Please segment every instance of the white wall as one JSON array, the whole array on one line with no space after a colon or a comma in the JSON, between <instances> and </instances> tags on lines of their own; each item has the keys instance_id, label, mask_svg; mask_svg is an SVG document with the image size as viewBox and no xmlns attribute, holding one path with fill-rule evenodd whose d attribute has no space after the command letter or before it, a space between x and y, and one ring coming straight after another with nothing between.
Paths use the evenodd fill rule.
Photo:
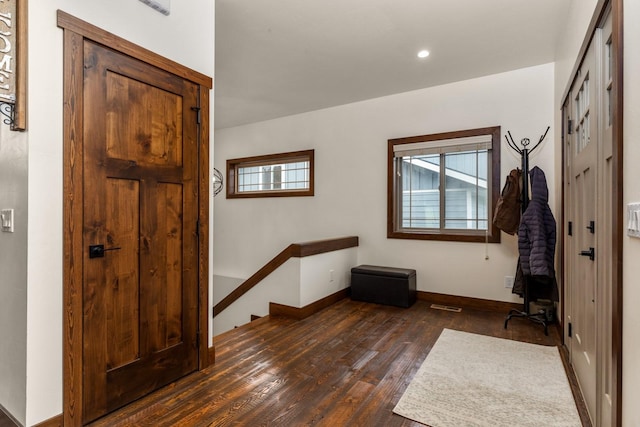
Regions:
<instances>
[{"instance_id":1,"label":"white wall","mask_svg":"<svg viewBox=\"0 0 640 427\"><path fill-rule=\"evenodd\" d=\"M504 135L508 129L517 141L527 136L536 142L546 128L553 125L553 63L496 75L405 93L259 123L216 131L215 163L219 170L226 171L226 159L315 148L315 197L228 199L218 195L215 202L214 255L213 271L217 274L235 277L247 277L290 243L357 234L360 238L358 262L416 269L418 290L504 301L519 301L504 285L504 275L514 275L517 257L517 239L503 233L502 244L489 244L400 240L386 238L387 139L394 138L499 125ZM554 133L552 129L547 139L532 157L531 164L541 166L551 184L554 180ZM503 136L501 184L508 171L519 165L519 158L507 147ZM550 187L550 198L554 200L554 190ZM484 259L488 250L489 260Z\"/></svg>"},{"instance_id":2,"label":"white wall","mask_svg":"<svg viewBox=\"0 0 640 427\"><path fill-rule=\"evenodd\" d=\"M2 123L0 127L0 209L15 209L14 233L0 232L0 405L18 421L24 424L26 411L26 363L27 341L27 186L28 179L27 170L28 159L27 146L27 136L23 133L10 131L8 126Z\"/></svg>"},{"instance_id":3,"label":"white wall","mask_svg":"<svg viewBox=\"0 0 640 427\"><path fill-rule=\"evenodd\" d=\"M570 6L563 32L558 35L555 66L555 111L559 111L561 108L562 97L568 86L572 71L576 61L579 50L586 36L587 30L592 17L599 0L572 0ZM559 136L561 132L561 127L555 126Z\"/></svg>"},{"instance_id":4,"label":"white wall","mask_svg":"<svg viewBox=\"0 0 640 427\"><path fill-rule=\"evenodd\" d=\"M268 315L270 302L301 308L348 287L350 282L350 269L357 264L357 247L344 249L300 258L291 258L221 313L217 315L213 323L213 335L218 335L231 329L249 322L251 315L264 316ZM240 285L246 278L236 278L214 275L213 280L214 294L213 294L215 305Z\"/></svg>"},{"instance_id":5,"label":"white wall","mask_svg":"<svg viewBox=\"0 0 640 427\"><path fill-rule=\"evenodd\" d=\"M638 165L640 158L640 120L640 77L637 72L640 68L640 10L640 3L636 0L624 0L624 127L623 131L624 157L623 169L624 179L624 204L640 201L640 169ZM623 426L640 426L640 391L637 386L640 382L640 311L637 306L640 301L640 239L624 236L623 241L623 409ZM628 219L625 213L624 220Z\"/></svg>"},{"instance_id":6,"label":"white wall","mask_svg":"<svg viewBox=\"0 0 640 427\"><path fill-rule=\"evenodd\" d=\"M56 26L56 10L60 9L148 49L207 75L213 76L214 30L214 5L212 0L184 0L171 2L171 15L167 17L135 0L30 0L29 5L29 110L28 115L29 139L28 296L26 425L32 425L62 412L62 251L63 161L62 157L63 97L63 66L62 31Z\"/></svg>"},{"instance_id":7,"label":"white wall","mask_svg":"<svg viewBox=\"0 0 640 427\"><path fill-rule=\"evenodd\" d=\"M555 165L556 176L561 177L562 165L562 150L561 146L562 120L561 112L563 97L568 87L581 45L586 36L589 24L599 0L573 0L570 5L563 32L558 35L555 63L554 81L555 85L554 96L554 122L556 144ZM560 178L554 181L557 205L561 206L562 188L562 182Z\"/></svg>"},{"instance_id":8,"label":"white wall","mask_svg":"<svg viewBox=\"0 0 640 427\"><path fill-rule=\"evenodd\" d=\"M350 272L351 268L357 265L358 248L354 247L337 251L329 252L307 257L301 258L300 277L300 300L297 307L303 307L346 288L350 286Z\"/></svg>"},{"instance_id":9,"label":"white wall","mask_svg":"<svg viewBox=\"0 0 640 427\"><path fill-rule=\"evenodd\" d=\"M269 302L275 302L291 306L298 306L300 298L300 258L291 258L221 313L215 317L213 324L213 332L214 336L249 322L251 315L264 316L269 314ZM214 292L216 302L226 296L216 292L216 287L219 282L219 276L214 276ZM230 283L233 279L226 278Z\"/></svg>"}]
</instances>

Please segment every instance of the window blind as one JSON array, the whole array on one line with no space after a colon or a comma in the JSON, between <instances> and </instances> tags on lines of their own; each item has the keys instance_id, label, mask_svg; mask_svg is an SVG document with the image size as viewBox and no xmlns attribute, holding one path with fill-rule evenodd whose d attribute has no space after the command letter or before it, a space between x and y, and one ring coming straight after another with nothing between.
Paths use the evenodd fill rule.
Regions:
<instances>
[{"instance_id":1,"label":"window blind","mask_svg":"<svg viewBox=\"0 0 640 427\"><path fill-rule=\"evenodd\" d=\"M467 151L490 150L492 147L492 135L482 135L441 140L415 142L415 143L399 144L393 145L394 157L400 157L458 152Z\"/></svg>"}]
</instances>

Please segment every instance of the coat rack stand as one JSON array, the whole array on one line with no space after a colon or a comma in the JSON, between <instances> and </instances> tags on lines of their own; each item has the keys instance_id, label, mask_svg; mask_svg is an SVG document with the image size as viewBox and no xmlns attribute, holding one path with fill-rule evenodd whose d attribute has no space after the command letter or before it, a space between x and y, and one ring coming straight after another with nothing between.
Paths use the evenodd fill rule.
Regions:
<instances>
[{"instance_id":1,"label":"coat rack stand","mask_svg":"<svg viewBox=\"0 0 640 427\"><path fill-rule=\"evenodd\" d=\"M522 197L521 212L524 213L527 208L529 201L529 156L535 149L539 147L551 127L547 127L545 133L541 136L539 140L532 148L528 148L531 141L527 138L522 139L520 143L521 147L516 144L509 130L505 137L510 147L514 150L521 156L522 178ZM529 283L527 276L523 276L524 286L524 290L523 294L524 300L524 310L511 309L505 320L504 326L505 330L510 319L514 317L522 317L527 319L544 327L544 332L548 337L548 325L545 313L530 313L530 306Z\"/></svg>"}]
</instances>

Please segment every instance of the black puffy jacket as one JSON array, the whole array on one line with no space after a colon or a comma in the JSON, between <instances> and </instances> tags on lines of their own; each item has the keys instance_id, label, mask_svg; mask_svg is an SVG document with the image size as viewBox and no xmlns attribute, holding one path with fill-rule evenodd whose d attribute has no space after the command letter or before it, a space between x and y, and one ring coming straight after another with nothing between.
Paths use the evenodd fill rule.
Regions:
<instances>
[{"instance_id":1,"label":"black puffy jacket","mask_svg":"<svg viewBox=\"0 0 640 427\"><path fill-rule=\"evenodd\" d=\"M522 272L526 275L550 277L555 277L554 261L556 238L556 222L548 204L548 188L544 172L536 166L530 171L531 193L531 200L522 216L518 232L518 243Z\"/></svg>"}]
</instances>

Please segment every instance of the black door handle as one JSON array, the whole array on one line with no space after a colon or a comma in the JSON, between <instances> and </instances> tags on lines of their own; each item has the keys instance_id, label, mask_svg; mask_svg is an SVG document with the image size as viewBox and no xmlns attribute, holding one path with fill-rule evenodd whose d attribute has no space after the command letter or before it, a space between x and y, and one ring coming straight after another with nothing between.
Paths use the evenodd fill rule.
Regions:
<instances>
[{"instance_id":1,"label":"black door handle","mask_svg":"<svg viewBox=\"0 0 640 427\"><path fill-rule=\"evenodd\" d=\"M589 250L584 250L579 253L579 255L584 256L588 256L589 258L589 259L593 261L595 258L595 249L592 247L590 247Z\"/></svg>"},{"instance_id":2,"label":"black door handle","mask_svg":"<svg viewBox=\"0 0 640 427\"><path fill-rule=\"evenodd\" d=\"M118 250L122 248L118 247L108 248L104 248L104 245L90 245L89 248L89 258L100 258L104 257L106 251Z\"/></svg>"}]
</instances>

